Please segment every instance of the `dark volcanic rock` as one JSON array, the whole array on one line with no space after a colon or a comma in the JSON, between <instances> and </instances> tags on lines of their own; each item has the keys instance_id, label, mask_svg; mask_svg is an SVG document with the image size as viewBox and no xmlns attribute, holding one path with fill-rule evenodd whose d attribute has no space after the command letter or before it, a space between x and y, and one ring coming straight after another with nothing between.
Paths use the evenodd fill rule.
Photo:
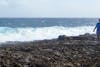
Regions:
<instances>
[{"instance_id":1,"label":"dark volcanic rock","mask_svg":"<svg viewBox=\"0 0 100 67\"><path fill-rule=\"evenodd\" d=\"M6 43L6 45L5 45L0 47L0 65L5 65L7 67L100 67L100 42L98 41L96 41L96 39L95 35L85 34L86 35L75 36L67 37L69 36L62 35L58 37L58 39L47 40L31 42L15 43L16 44L12 43L12 45L10 42L10 45Z\"/></svg>"},{"instance_id":2,"label":"dark volcanic rock","mask_svg":"<svg viewBox=\"0 0 100 67\"><path fill-rule=\"evenodd\" d=\"M61 41L66 39L68 38L64 35L62 35L58 37L58 40L62 40Z\"/></svg>"}]
</instances>

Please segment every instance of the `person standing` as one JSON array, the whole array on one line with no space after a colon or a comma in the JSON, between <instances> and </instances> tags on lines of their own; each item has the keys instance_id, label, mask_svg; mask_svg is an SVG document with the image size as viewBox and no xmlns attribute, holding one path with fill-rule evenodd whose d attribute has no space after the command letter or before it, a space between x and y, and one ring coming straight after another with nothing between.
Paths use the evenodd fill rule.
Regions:
<instances>
[{"instance_id":1,"label":"person standing","mask_svg":"<svg viewBox=\"0 0 100 67\"><path fill-rule=\"evenodd\" d=\"M97 40L100 40L100 19L98 19L98 22L95 27L93 31L93 33L96 29Z\"/></svg>"}]
</instances>

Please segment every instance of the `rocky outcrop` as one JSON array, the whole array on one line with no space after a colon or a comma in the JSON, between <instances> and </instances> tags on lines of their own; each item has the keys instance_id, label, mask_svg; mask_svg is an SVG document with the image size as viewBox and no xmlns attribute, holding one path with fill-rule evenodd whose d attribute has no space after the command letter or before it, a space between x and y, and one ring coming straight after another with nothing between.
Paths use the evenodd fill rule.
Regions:
<instances>
[{"instance_id":1,"label":"rocky outcrop","mask_svg":"<svg viewBox=\"0 0 100 67\"><path fill-rule=\"evenodd\" d=\"M0 64L2 67L6 66L4 67L100 67L100 45L99 41L96 41L96 37L95 35L85 34L86 35L74 36L70 36L70 37L63 35L59 36L57 39L47 40L38 41L32 42L25 42L21 43L21 42L9 44L6 43L6 45L1 45L0 50Z\"/></svg>"}]
</instances>

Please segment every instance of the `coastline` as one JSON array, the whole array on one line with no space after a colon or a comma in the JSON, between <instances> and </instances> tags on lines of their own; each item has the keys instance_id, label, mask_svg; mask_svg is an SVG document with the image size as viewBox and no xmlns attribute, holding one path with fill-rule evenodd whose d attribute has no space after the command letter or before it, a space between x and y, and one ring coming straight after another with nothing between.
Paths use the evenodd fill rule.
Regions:
<instances>
[{"instance_id":1,"label":"coastline","mask_svg":"<svg viewBox=\"0 0 100 67\"><path fill-rule=\"evenodd\" d=\"M96 35L92 34L88 34L87 32L87 34L76 36L68 36L62 35L57 38L58 39L45 40L26 42L19 42L2 44L0 48L0 65L6 65L8 67L13 67L15 65L22 67L28 66L33 67L100 67L100 44L97 40L96 42Z\"/></svg>"}]
</instances>

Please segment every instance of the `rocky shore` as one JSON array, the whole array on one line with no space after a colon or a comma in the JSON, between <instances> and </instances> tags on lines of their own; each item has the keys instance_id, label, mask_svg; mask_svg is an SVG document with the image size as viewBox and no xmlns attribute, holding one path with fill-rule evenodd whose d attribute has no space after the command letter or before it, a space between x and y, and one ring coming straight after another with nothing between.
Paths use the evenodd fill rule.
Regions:
<instances>
[{"instance_id":1,"label":"rocky shore","mask_svg":"<svg viewBox=\"0 0 100 67\"><path fill-rule=\"evenodd\" d=\"M84 35L76 36L70 36L70 37L63 35L59 36L57 39L47 40L38 41L32 42L21 42L13 43L15 42L11 43L1 44L0 49L0 67L100 67L100 42L96 40L96 36L95 35L85 34Z\"/></svg>"}]
</instances>

